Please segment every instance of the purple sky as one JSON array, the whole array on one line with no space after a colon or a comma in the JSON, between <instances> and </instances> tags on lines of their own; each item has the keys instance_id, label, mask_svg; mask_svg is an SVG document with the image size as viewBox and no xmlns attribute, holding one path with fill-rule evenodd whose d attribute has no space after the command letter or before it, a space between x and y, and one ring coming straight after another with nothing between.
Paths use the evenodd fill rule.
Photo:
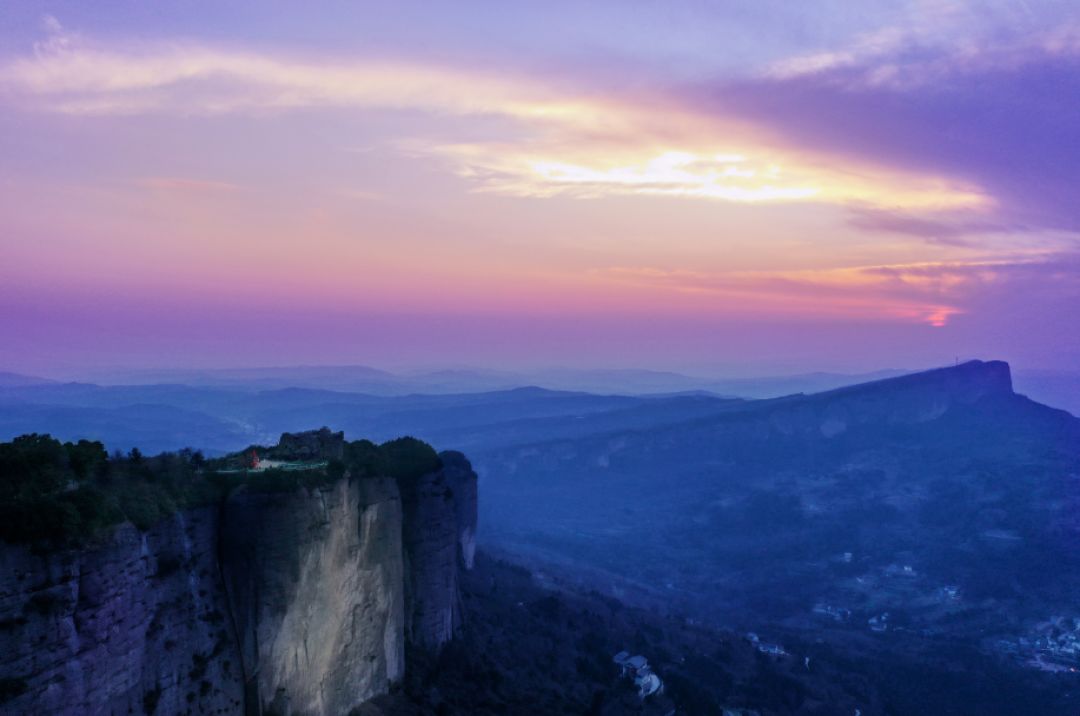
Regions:
<instances>
[{"instance_id":1,"label":"purple sky","mask_svg":"<svg viewBox=\"0 0 1080 716\"><path fill-rule=\"evenodd\" d=\"M470 364L489 367L620 366L734 374L938 365L960 357L1004 358L1022 367L1071 368L1080 363L1080 19L1069 2L921 2L827 2L554 2L524 6L492 2L327 3L306 11L293 3L8 3L0 13L0 361L0 369L62 377L99 368L367 363L389 368Z\"/></svg>"}]
</instances>

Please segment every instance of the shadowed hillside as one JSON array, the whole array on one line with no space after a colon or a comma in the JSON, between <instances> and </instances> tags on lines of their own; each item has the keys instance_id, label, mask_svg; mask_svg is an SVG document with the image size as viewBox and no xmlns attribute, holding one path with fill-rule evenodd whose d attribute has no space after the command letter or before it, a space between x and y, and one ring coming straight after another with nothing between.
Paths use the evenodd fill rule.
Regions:
<instances>
[{"instance_id":1,"label":"shadowed hillside","mask_svg":"<svg viewBox=\"0 0 1080 716\"><path fill-rule=\"evenodd\" d=\"M1068 637L1039 648L1047 620L1074 614L1073 596L1080 587L1077 511L1080 507L1080 420L1013 393L1006 363L972 363L810 395L729 405L727 411L650 430L617 430L575 439L547 441L476 454L486 493L485 537L598 589L641 603L793 639L821 638L838 648L872 659L939 664L941 672L965 672L981 658L1002 660L1023 669L1073 668Z\"/></svg>"}]
</instances>

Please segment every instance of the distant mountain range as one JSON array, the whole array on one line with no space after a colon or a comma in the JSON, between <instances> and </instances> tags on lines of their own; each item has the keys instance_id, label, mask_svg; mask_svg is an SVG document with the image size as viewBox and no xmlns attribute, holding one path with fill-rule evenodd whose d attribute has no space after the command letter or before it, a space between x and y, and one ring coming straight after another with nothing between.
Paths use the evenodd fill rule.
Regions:
<instances>
[{"instance_id":1,"label":"distant mountain range","mask_svg":"<svg viewBox=\"0 0 1080 716\"><path fill-rule=\"evenodd\" d=\"M173 450L191 446L217 455L257 442L272 442L283 432L301 430L313 424L333 424L352 433L387 439L408 431L438 444L466 449L494 447L579 434L582 416L604 414L589 422L590 429L644 428L722 410L733 398L768 398L821 391L905 374L897 369L859 375L822 373L747 379L711 380L667 372L636 370L551 370L527 374L460 369L399 375L363 366L248 369L125 374L126 384L64 382L0 371L0 440L28 432L49 432L65 439L98 438L114 449ZM1019 391L1043 402L1080 414L1080 373L1030 371L1015 376Z\"/></svg>"},{"instance_id":2,"label":"distant mountain range","mask_svg":"<svg viewBox=\"0 0 1080 716\"><path fill-rule=\"evenodd\" d=\"M385 396L484 392L531 386L557 390L626 395L702 392L743 397L768 397L795 392L814 392L840 386L903 374L902 370L886 370L860 374L845 374L821 372L787 376L725 379L692 376L674 372L637 369L582 369L554 368L531 371L505 371L469 368L444 369L428 371L391 372L365 366L298 366L230 369L103 372L89 375L90 382L106 385L133 385L178 384L201 387L271 390L285 388L304 388ZM24 385L45 382L40 379L20 376Z\"/></svg>"},{"instance_id":3,"label":"distant mountain range","mask_svg":"<svg viewBox=\"0 0 1080 716\"><path fill-rule=\"evenodd\" d=\"M861 373L820 372L754 377L712 377L643 369L584 369L554 368L530 371L506 371L471 368L461 368L420 371L393 372L360 365L190 370L93 371L76 381L106 386L182 385L196 387L259 391L294 388L368 394L387 397L415 394L452 394L499 391L528 386L542 387L550 390L622 395L655 395L689 393L704 393L727 397L766 398L799 393L809 393L901 375L916 371L892 369ZM1013 370L1018 391L1051 405L1080 413L1080 370ZM0 387L21 387L67 381L61 381L0 371Z\"/></svg>"}]
</instances>

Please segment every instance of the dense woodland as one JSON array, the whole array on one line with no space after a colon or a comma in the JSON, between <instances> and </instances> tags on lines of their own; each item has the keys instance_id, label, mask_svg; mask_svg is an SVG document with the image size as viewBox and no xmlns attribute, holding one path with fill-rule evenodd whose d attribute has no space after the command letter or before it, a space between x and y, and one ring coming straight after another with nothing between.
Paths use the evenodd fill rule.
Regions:
<instances>
[{"instance_id":1,"label":"dense woodland","mask_svg":"<svg viewBox=\"0 0 1080 716\"><path fill-rule=\"evenodd\" d=\"M255 446L228 457L207 460L200 451L184 450L145 456L138 449L110 455L100 441L63 442L44 434L28 434L0 444L0 539L10 543L32 544L38 549L68 546L92 539L106 528L128 520L143 530L176 510L218 501L242 484L254 490L276 491L315 486L340 478L347 473L356 477L381 475L403 479L414 478L439 468L441 462L433 447L422 441L407 436L378 445L365 439L346 443L343 457L306 470L265 469L256 473L246 469L246 458L253 450L272 455L275 449Z\"/></svg>"}]
</instances>

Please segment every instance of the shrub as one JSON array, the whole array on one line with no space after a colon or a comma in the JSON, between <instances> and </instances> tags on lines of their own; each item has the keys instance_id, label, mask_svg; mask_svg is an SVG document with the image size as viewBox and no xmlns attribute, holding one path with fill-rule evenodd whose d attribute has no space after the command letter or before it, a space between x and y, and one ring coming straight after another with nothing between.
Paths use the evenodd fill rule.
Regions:
<instances>
[{"instance_id":1,"label":"shrub","mask_svg":"<svg viewBox=\"0 0 1080 716\"><path fill-rule=\"evenodd\" d=\"M379 449L385 457L385 475L400 479L417 479L424 475L437 470L441 467L441 462L435 450L427 443L411 437L403 437L382 444Z\"/></svg>"},{"instance_id":2,"label":"shrub","mask_svg":"<svg viewBox=\"0 0 1080 716\"><path fill-rule=\"evenodd\" d=\"M19 696L26 692L28 687L26 681L21 678L0 678L0 705Z\"/></svg>"},{"instance_id":3,"label":"shrub","mask_svg":"<svg viewBox=\"0 0 1080 716\"><path fill-rule=\"evenodd\" d=\"M144 714L150 715L155 713L158 703L162 694L162 688L158 684L155 688L144 693L143 698L143 708Z\"/></svg>"}]
</instances>

